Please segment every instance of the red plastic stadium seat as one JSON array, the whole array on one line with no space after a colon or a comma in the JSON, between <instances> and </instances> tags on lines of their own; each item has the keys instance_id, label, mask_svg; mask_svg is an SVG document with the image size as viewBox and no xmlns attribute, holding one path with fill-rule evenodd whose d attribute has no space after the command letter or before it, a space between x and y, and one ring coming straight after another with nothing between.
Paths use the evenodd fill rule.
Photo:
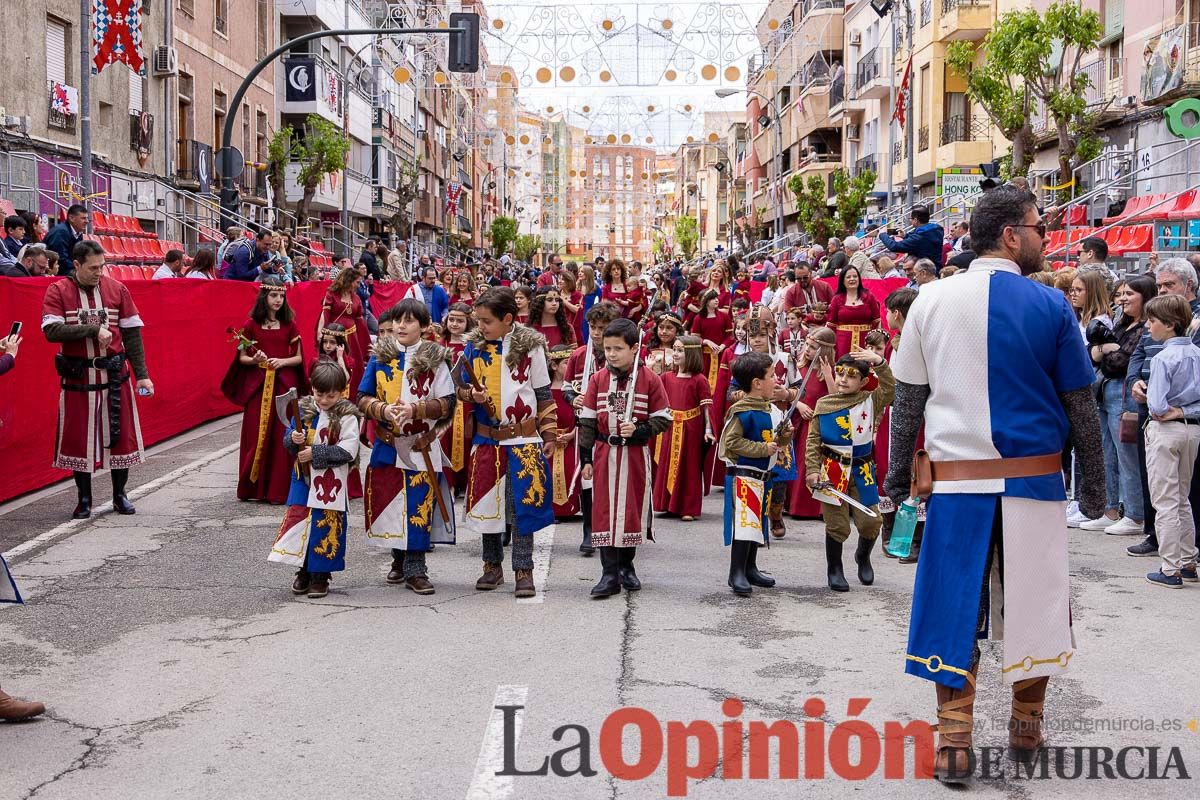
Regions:
<instances>
[{"instance_id":1,"label":"red plastic stadium seat","mask_svg":"<svg viewBox=\"0 0 1200 800\"><path fill-rule=\"evenodd\" d=\"M1087 211L1086 206L1077 204L1069 207L1064 216L1062 223L1065 227L1067 225L1074 227L1084 225L1087 221Z\"/></svg>"},{"instance_id":2,"label":"red plastic stadium seat","mask_svg":"<svg viewBox=\"0 0 1200 800\"><path fill-rule=\"evenodd\" d=\"M157 267L153 266L144 266L141 271L142 277L145 279L152 279L153 275L157 271Z\"/></svg>"},{"instance_id":3,"label":"red plastic stadium seat","mask_svg":"<svg viewBox=\"0 0 1200 800\"><path fill-rule=\"evenodd\" d=\"M1128 199L1125 208L1120 214L1110 217L1104 218L1103 223L1107 225L1110 224L1121 224L1127 222L1143 210L1151 202L1154 195L1146 196L1135 196Z\"/></svg>"},{"instance_id":4,"label":"red plastic stadium seat","mask_svg":"<svg viewBox=\"0 0 1200 800\"><path fill-rule=\"evenodd\" d=\"M1166 200L1154 208L1147 208L1133 217L1130 221L1135 223L1150 222L1156 220L1165 220L1170 218L1170 214L1188 207L1195 199L1197 194L1196 190L1188 190L1176 196L1174 201ZM1169 195L1159 197L1160 201L1165 200Z\"/></svg>"}]
</instances>

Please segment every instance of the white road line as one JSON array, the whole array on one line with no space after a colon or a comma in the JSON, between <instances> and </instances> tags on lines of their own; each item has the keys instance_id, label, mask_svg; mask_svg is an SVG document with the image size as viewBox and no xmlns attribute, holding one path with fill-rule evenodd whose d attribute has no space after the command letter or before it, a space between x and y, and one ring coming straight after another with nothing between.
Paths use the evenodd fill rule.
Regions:
<instances>
[{"instance_id":1,"label":"white road line","mask_svg":"<svg viewBox=\"0 0 1200 800\"><path fill-rule=\"evenodd\" d=\"M533 575L534 582L537 592L535 596L530 598L519 598L515 601L519 604L542 604L545 598L556 525L550 527L548 533L535 537L533 552L533 560L534 564Z\"/></svg>"},{"instance_id":2,"label":"white road line","mask_svg":"<svg viewBox=\"0 0 1200 800\"><path fill-rule=\"evenodd\" d=\"M67 536L78 528L84 526L101 514L112 510L112 502L93 508L92 518L81 520L73 519L43 533L35 538L22 543L1 555L11 564L23 554ZM147 495L189 473L194 471L239 449L238 442L205 455L130 491L128 495L133 500Z\"/></svg>"},{"instance_id":3,"label":"white road line","mask_svg":"<svg viewBox=\"0 0 1200 800\"><path fill-rule=\"evenodd\" d=\"M500 776L495 774L504 768L504 713L494 706L525 706L528 694L528 686L500 685L495 692L493 707L484 735L473 778L466 796L466 800L506 800L513 792L513 776ZM515 752L519 744L524 710L518 710L515 715L512 747Z\"/></svg>"}]
</instances>

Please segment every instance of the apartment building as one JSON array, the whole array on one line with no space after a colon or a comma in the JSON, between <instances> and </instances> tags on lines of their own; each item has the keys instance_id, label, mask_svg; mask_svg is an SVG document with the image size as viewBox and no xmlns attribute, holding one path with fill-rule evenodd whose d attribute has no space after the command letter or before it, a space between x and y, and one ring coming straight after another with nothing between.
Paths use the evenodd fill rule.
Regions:
<instances>
[{"instance_id":1,"label":"apartment building","mask_svg":"<svg viewBox=\"0 0 1200 800\"><path fill-rule=\"evenodd\" d=\"M607 140L603 143L586 144L584 150L585 167L581 190L585 199L579 203L581 224L589 246L586 257L590 260L600 255L608 259L618 258L628 262L638 260L648 264L652 259L652 227L654 223L654 178L657 156L654 148ZM616 138L610 134L607 139Z\"/></svg>"}]
</instances>

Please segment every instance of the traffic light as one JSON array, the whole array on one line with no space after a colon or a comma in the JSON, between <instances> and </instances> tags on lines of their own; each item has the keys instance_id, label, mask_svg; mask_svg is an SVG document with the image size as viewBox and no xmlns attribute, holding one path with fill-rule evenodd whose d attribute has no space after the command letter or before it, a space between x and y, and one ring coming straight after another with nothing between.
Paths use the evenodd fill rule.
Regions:
<instances>
[{"instance_id":1,"label":"traffic light","mask_svg":"<svg viewBox=\"0 0 1200 800\"><path fill-rule=\"evenodd\" d=\"M458 73L475 73L479 71L479 55L480 19L478 13L455 12L450 14L449 24L451 33L448 51L448 71Z\"/></svg>"}]
</instances>

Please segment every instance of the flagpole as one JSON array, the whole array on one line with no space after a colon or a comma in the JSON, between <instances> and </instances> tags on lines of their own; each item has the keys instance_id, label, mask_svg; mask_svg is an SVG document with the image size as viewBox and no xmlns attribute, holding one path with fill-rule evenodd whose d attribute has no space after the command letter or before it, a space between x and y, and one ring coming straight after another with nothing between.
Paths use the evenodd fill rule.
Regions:
<instances>
[{"instance_id":1,"label":"flagpole","mask_svg":"<svg viewBox=\"0 0 1200 800\"><path fill-rule=\"evenodd\" d=\"M889 108L891 112L886 160L887 166L887 202L886 209L889 214L893 204L894 184L893 169L895 165L893 159L895 140L895 119L896 97L895 70L895 59L898 48L898 39L895 21L896 15L895 7L893 7L891 17L891 39L892 43L891 56L892 65L889 69Z\"/></svg>"},{"instance_id":2,"label":"flagpole","mask_svg":"<svg viewBox=\"0 0 1200 800\"><path fill-rule=\"evenodd\" d=\"M908 183L906 201L910 214L915 201L914 172L914 163L915 155L914 148L913 103L915 82L912 73L914 40L912 8L911 0L905 0L905 9L909 56L908 67L908 89L906 95L906 118L905 123L907 158L907 179Z\"/></svg>"},{"instance_id":3,"label":"flagpole","mask_svg":"<svg viewBox=\"0 0 1200 800\"><path fill-rule=\"evenodd\" d=\"M80 119L80 190L81 202L86 206L92 191L92 164L90 96L91 57L91 0L80 0L80 89L79 93L80 103L79 115ZM88 230L92 226L89 217Z\"/></svg>"}]
</instances>

